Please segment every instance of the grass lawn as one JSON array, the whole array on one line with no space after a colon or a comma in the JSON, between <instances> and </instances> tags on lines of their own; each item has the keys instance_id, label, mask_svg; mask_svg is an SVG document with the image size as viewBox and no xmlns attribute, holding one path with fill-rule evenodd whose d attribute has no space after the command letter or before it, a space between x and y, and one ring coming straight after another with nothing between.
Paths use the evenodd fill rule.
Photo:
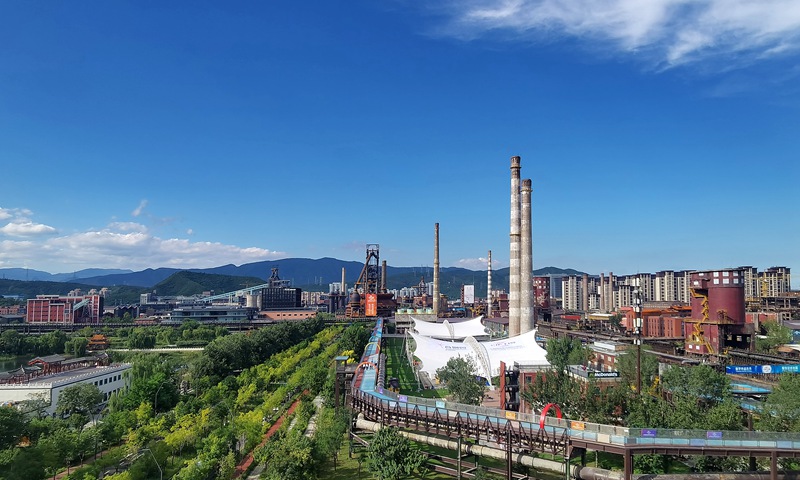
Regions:
<instances>
[{"instance_id":1,"label":"grass lawn","mask_svg":"<svg viewBox=\"0 0 800 480\"><path fill-rule=\"evenodd\" d=\"M398 378L400 385L400 393L403 394L427 398L445 398L448 394L447 389L419 390L416 378L412 369L408 362L403 346L404 339L400 338L387 338L383 352L387 355L386 364L386 381L392 378Z\"/></svg>"}]
</instances>

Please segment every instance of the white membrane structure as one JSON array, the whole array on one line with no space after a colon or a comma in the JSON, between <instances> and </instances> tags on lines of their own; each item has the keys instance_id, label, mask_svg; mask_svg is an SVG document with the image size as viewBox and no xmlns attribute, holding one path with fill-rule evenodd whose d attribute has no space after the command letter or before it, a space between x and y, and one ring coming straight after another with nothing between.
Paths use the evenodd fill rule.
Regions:
<instances>
[{"instance_id":1,"label":"white membrane structure","mask_svg":"<svg viewBox=\"0 0 800 480\"><path fill-rule=\"evenodd\" d=\"M500 340L484 342L478 342L472 337L468 337L462 342L451 342L438 340L413 333L409 333L415 343L414 355L420 360L419 372L425 372L432 380L436 375L436 370L446 365L451 358L460 357L464 358L471 357L477 366L477 375L489 380L493 377L500 375L499 367L501 361L508 365L512 365L516 362L522 364L548 366L546 358L546 351L537 344L535 340L536 331L532 330L518 336Z\"/></svg>"},{"instance_id":2,"label":"white membrane structure","mask_svg":"<svg viewBox=\"0 0 800 480\"><path fill-rule=\"evenodd\" d=\"M420 335L438 339L461 340L467 337L483 337L490 336L482 322L483 317L481 316L465 321L452 323L445 319L442 323L427 322L417 319L412 316L411 318L414 323L414 330Z\"/></svg>"}]
</instances>

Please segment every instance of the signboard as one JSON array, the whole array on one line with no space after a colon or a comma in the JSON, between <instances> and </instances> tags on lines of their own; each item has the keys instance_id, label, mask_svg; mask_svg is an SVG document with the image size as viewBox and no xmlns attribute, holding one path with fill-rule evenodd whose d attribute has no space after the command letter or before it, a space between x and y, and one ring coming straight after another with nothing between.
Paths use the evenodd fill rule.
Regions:
<instances>
[{"instance_id":1,"label":"signboard","mask_svg":"<svg viewBox=\"0 0 800 480\"><path fill-rule=\"evenodd\" d=\"M585 430L585 426L584 422L576 421L571 421L570 424L570 428L574 430Z\"/></svg>"},{"instance_id":2,"label":"signboard","mask_svg":"<svg viewBox=\"0 0 800 480\"><path fill-rule=\"evenodd\" d=\"M653 438L657 437L657 430L655 429L642 429L641 434L642 437Z\"/></svg>"},{"instance_id":3,"label":"signboard","mask_svg":"<svg viewBox=\"0 0 800 480\"><path fill-rule=\"evenodd\" d=\"M707 431L707 439L722 439L723 437L723 432L721 431Z\"/></svg>"},{"instance_id":4,"label":"signboard","mask_svg":"<svg viewBox=\"0 0 800 480\"><path fill-rule=\"evenodd\" d=\"M788 365L734 365L726 366L726 374L771 374L794 373L800 373L800 364L790 364Z\"/></svg>"},{"instance_id":5,"label":"signboard","mask_svg":"<svg viewBox=\"0 0 800 480\"><path fill-rule=\"evenodd\" d=\"M377 316L377 294L371 293L366 294L365 316L369 317L373 317Z\"/></svg>"},{"instance_id":6,"label":"signboard","mask_svg":"<svg viewBox=\"0 0 800 480\"><path fill-rule=\"evenodd\" d=\"M475 304L474 295L474 285L463 285L463 304Z\"/></svg>"},{"instance_id":7,"label":"signboard","mask_svg":"<svg viewBox=\"0 0 800 480\"><path fill-rule=\"evenodd\" d=\"M516 419L516 412L510 411L505 411L505 417L508 419L512 419L512 420Z\"/></svg>"},{"instance_id":8,"label":"signboard","mask_svg":"<svg viewBox=\"0 0 800 480\"><path fill-rule=\"evenodd\" d=\"M408 402L408 398L407 395L399 395L398 397L398 401L403 402Z\"/></svg>"},{"instance_id":9,"label":"signboard","mask_svg":"<svg viewBox=\"0 0 800 480\"><path fill-rule=\"evenodd\" d=\"M436 408L440 408L444 409L445 407L445 402L443 401L437 401L435 402Z\"/></svg>"},{"instance_id":10,"label":"signboard","mask_svg":"<svg viewBox=\"0 0 800 480\"><path fill-rule=\"evenodd\" d=\"M621 375L618 371L607 372L595 371L587 372L589 378L617 378Z\"/></svg>"}]
</instances>

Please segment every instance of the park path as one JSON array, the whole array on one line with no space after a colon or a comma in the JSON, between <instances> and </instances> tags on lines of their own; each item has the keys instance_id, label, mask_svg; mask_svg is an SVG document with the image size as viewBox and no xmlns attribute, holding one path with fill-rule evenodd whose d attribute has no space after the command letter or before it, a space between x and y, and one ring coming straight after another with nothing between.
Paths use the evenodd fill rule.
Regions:
<instances>
[{"instance_id":1,"label":"park path","mask_svg":"<svg viewBox=\"0 0 800 480\"><path fill-rule=\"evenodd\" d=\"M238 479L247 471L254 461L253 452L259 447L264 445L275 433L282 425L286 417L292 414L301 402L301 398L299 397L293 402L289 408L272 426L264 436L259 446L250 451L237 466L232 477L234 479Z\"/></svg>"}]
</instances>

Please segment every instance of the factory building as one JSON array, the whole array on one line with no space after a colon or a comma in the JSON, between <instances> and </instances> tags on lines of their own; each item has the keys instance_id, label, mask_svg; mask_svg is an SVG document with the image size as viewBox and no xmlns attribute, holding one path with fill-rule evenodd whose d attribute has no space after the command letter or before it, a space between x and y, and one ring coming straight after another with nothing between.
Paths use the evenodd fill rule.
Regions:
<instances>
[{"instance_id":1,"label":"factory building","mask_svg":"<svg viewBox=\"0 0 800 480\"><path fill-rule=\"evenodd\" d=\"M724 352L727 347L750 348L754 325L746 323L745 314L745 280L744 271L740 269L725 269L721 270L692 272L690 277L691 283L691 318L684 321L685 344L686 352L703 355L716 355Z\"/></svg>"},{"instance_id":2,"label":"factory building","mask_svg":"<svg viewBox=\"0 0 800 480\"><path fill-rule=\"evenodd\" d=\"M72 324L97 324L101 322L103 311L103 297L97 293L93 295L68 296L58 295L39 295L34 299L27 300L27 323L49 323Z\"/></svg>"}]
</instances>

